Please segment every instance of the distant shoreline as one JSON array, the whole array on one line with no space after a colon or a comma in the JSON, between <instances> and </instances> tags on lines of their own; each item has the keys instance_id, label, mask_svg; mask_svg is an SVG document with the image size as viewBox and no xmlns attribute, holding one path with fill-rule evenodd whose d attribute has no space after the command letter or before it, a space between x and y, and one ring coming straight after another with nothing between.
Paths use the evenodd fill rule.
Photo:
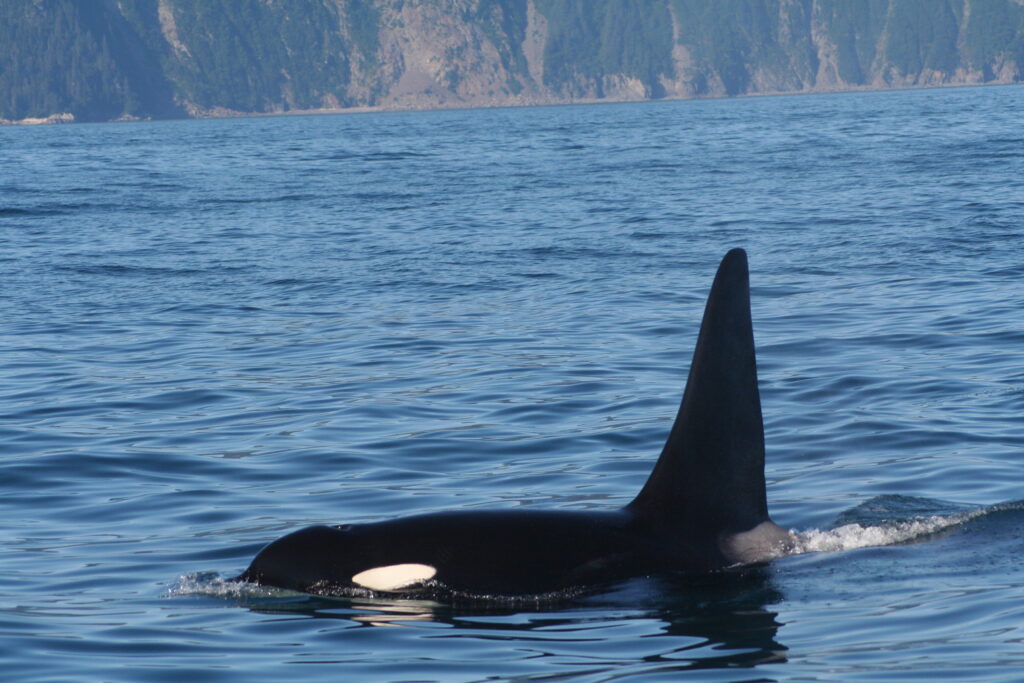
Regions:
<instances>
[{"instance_id":1,"label":"distant shoreline","mask_svg":"<svg viewBox=\"0 0 1024 683\"><path fill-rule=\"evenodd\" d=\"M1024 85L1019 82L990 82L978 82L950 83L886 87L871 86L823 88L794 91L770 91L725 95L670 96L659 98L592 98L539 100L526 102L521 101L482 103L461 102L403 106L394 104L330 108L298 109L264 112L248 112L219 107L207 110L196 110L188 116L169 118L154 118L125 115L104 121L78 121L71 112L62 112L43 117L28 117L20 120L0 119L0 126L23 126L62 125L76 123L113 123L274 117L279 116L303 116L441 111L584 105L735 99L769 97L876 92L891 92L976 87L981 88Z\"/></svg>"}]
</instances>

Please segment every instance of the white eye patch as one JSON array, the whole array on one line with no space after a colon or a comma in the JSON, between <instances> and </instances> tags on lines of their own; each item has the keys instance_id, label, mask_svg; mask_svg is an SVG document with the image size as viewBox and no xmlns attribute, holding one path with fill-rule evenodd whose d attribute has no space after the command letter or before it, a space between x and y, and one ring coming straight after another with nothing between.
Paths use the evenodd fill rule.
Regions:
<instances>
[{"instance_id":1,"label":"white eye patch","mask_svg":"<svg viewBox=\"0 0 1024 683\"><path fill-rule=\"evenodd\" d=\"M395 591L432 578L438 572L435 568L428 565L412 563L383 566L369 569L352 576L351 581L356 584L374 591Z\"/></svg>"}]
</instances>

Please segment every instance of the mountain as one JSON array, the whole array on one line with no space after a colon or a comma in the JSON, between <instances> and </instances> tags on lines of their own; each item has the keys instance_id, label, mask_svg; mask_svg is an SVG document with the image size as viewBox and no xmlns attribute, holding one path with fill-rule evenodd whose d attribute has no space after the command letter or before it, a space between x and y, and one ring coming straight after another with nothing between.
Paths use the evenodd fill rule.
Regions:
<instances>
[{"instance_id":1,"label":"mountain","mask_svg":"<svg viewBox=\"0 0 1024 683\"><path fill-rule=\"evenodd\" d=\"M234 0L1 0L0 5L0 120L61 118L90 121L364 108L427 108L537 104L602 100L627 100L1013 82L1024 81L1024 0Z\"/></svg>"}]
</instances>

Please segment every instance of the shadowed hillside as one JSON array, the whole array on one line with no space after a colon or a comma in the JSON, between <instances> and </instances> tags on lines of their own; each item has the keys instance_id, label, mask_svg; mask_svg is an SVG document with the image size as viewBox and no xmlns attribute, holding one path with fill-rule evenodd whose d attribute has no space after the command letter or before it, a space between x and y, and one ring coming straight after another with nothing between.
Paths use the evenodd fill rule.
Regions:
<instances>
[{"instance_id":1,"label":"shadowed hillside","mask_svg":"<svg viewBox=\"0 0 1024 683\"><path fill-rule=\"evenodd\" d=\"M17 120L68 114L81 121L373 107L394 109L509 105L944 85L1019 82L1024 78L1024 0L382 0L250 0L228 3L212 0L5 0L0 7L0 119Z\"/></svg>"}]
</instances>

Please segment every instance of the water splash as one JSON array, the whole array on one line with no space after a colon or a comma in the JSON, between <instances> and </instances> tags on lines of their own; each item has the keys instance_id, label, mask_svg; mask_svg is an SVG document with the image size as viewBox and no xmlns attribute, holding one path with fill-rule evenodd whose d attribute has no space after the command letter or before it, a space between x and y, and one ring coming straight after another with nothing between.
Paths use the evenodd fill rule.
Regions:
<instances>
[{"instance_id":1,"label":"water splash","mask_svg":"<svg viewBox=\"0 0 1024 683\"><path fill-rule=\"evenodd\" d=\"M1024 508L1024 502L1007 503L976 508L968 508L947 502L900 496L878 496L840 515L839 521L845 523L830 529L813 529L793 533L794 544L788 554L800 554L814 552L836 552L868 547L877 547L918 541L993 513ZM933 514L916 514L929 510Z\"/></svg>"},{"instance_id":2,"label":"water splash","mask_svg":"<svg viewBox=\"0 0 1024 683\"><path fill-rule=\"evenodd\" d=\"M169 586L164 593L165 597L204 596L226 598L237 598L266 597L274 594L269 590L255 584L229 580L216 572L195 572L179 576L175 582Z\"/></svg>"},{"instance_id":3,"label":"water splash","mask_svg":"<svg viewBox=\"0 0 1024 683\"><path fill-rule=\"evenodd\" d=\"M825 530L814 529L794 534L796 542L792 554L799 554L813 552L831 552L849 550L860 548L884 546L914 541L956 526L982 514L982 510L977 512L947 516L938 515L926 518L897 523L891 526L866 526L856 523L847 524L833 529Z\"/></svg>"}]
</instances>

